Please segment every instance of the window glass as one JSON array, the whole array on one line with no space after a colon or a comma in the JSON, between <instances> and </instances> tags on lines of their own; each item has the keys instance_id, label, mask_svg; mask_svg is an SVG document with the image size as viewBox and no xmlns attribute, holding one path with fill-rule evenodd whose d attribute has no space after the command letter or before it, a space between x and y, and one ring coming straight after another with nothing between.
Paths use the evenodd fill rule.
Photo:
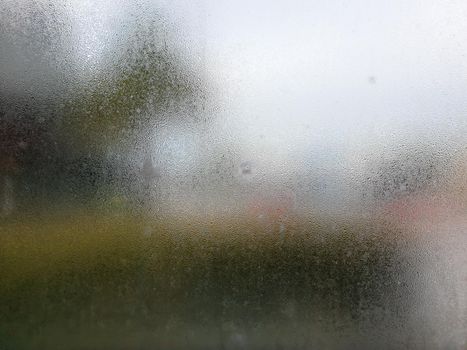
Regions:
<instances>
[{"instance_id":1,"label":"window glass","mask_svg":"<svg viewBox=\"0 0 467 350\"><path fill-rule=\"evenodd\" d=\"M0 4L0 349L281 349L437 348L464 349L467 345L467 25L466 1L353 1L101 0L3 0Z\"/></svg>"}]
</instances>

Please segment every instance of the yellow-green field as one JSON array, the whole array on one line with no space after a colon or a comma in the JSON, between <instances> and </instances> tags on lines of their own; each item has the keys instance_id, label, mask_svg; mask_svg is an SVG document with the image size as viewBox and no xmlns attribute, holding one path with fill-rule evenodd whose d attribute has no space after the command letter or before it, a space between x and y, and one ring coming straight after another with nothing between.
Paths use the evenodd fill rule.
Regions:
<instances>
[{"instance_id":1,"label":"yellow-green field","mask_svg":"<svg viewBox=\"0 0 467 350\"><path fill-rule=\"evenodd\" d=\"M333 226L290 219L284 232L276 225L264 226L256 222L211 222L197 225L138 216L101 214L93 212L49 217L36 217L12 219L0 225L0 349L129 349L242 348L271 348L280 344L287 346L298 340L303 346L339 344L339 340L333 336L333 329L349 330L355 338L366 336L354 331L362 324L392 322L394 317L404 317L403 309L397 302L409 293L401 278L406 263L403 251L393 243L395 232L374 223L342 224Z\"/></svg>"}]
</instances>

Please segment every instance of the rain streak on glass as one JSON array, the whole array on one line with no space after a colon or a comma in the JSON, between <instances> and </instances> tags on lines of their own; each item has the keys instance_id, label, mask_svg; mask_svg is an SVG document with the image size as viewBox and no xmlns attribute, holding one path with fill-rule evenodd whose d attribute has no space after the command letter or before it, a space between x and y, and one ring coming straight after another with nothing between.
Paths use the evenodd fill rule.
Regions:
<instances>
[{"instance_id":1,"label":"rain streak on glass","mask_svg":"<svg viewBox=\"0 0 467 350\"><path fill-rule=\"evenodd\" d=\"M0 2L0 349L454 349L467 348L467 98L467 3L463 1L353 1L101 0L4 0Z\"/></svg>"}]
</instances>

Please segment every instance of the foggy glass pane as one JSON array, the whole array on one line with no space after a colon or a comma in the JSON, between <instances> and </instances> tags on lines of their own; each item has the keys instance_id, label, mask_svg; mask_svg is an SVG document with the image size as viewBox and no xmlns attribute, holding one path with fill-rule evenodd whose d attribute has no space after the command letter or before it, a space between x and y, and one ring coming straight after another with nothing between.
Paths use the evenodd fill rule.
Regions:
<instances>
[{"instance_id":1,"label":"foggy glass pane","mask_svg":"<svg viewBox=\"0 0 467 350\"><path fill-rule=\"evenodd\" d=\"M465 349L467 345L467 5L466 1L353 1L101 0L4 0L0 2L0 349Z\"/></svg>"}]
</instances>

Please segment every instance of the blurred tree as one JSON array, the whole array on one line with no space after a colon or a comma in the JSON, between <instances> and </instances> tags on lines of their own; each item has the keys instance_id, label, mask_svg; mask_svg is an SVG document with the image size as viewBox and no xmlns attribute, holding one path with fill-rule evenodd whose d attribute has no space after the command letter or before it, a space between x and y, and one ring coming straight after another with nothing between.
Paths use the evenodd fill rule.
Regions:
<instances>
[{"instance_id":1,"label":"blurred tree","mask_svg":"<svg viewBox=\"0 0 467 350\"><path fill-rule=\"evenodd\" d=\"M117 142L121 142L130 135L139 135L148 127L148 123L153 123L159 119L164 118L164 112L173 109L181 110L185 109L193 111L199 103L202 96L202 84L199 78L199 72L188 71L188 67L184 67L179 56L171 44L167 42L168 35L157 31L157 23L151 22L146 25L140 23L132 42L128 43L128 47L115 65L104 71L102 75L91 84L73 95L66 105L63 114L67 116L64 126L70 138L80 142L81 146L107 147ZM164 40L163 45L158 40Z\"/></svg>"},{"instance_id":2,"label":"blurred tree","mask_svg":"<svg viewBox=\"0 0 467 350\"><path fill-rule=\"evenodd\" d=\"M55 110L60 96L66 92L65 71L71 81L74 72L70 63L70 53L65 44L70 36L69 25L61 6L55 6L45 1L26 1L18 2L7 0L0 3L0 87L0 205L3 216L11 213L16 204L17 181L22 177L36 171L34 159L43 160L50 156L56 144L52 137L54 132L53 123L56 116Z\"/></svg>"},{"instance_id":3,"label":"blurred tree","mask_svg":"<svg viewBox=\"0 0 467 350\"><path fill-rule=\"evenodd\" d=\"M380 201L393 200L401 197L408 196L432 189L443 176L443 171L449 162L449 157L438 149L432 149L427 146L425 147L415 146L403 150L399 150L395 155L383 158L378 161L372 162L372 167L369 171L369 181L373 184L369 188L371 189L373 198Z\"/></svg>"},{"instance_id":4,"label":"blurred tree","mask_svg":"<svg viewBox=\"0 0 467 350\"><path fill-rule=\"evenodd\" d=\"M47 1L42 2L26 1L16 9L13 2L8 1L0 6L0 12L5 20L0 23L0 44L2 48L0 75L3 81L0 91L0 170L3 186L1 201L4 212L11 212L14 188L25 193L25 198L34 205L50 196L61 196L69 200L95 196L98 190L113 183L123 165L108 157L109 149L117 147L119 151L134 147L138 139L146 137L151 124L162 118L168 110L179 110L194 111L200 104L203 84L197 71L183 65L181 55L170 38L170 28L163 23L161 16L152 17L148 14L140 18L133 32L123 44L127 46L118 60L110 60L109 65L99 67L99 72L89 81L83 81L78 74L80 62L73 54L76 39L72 34L72 21L67 16L67 10L57 2ZM124 22L118 29L127 30ZM175 115L190 115L190 113L171 113Z\"/></svg>"}]
</instances>

